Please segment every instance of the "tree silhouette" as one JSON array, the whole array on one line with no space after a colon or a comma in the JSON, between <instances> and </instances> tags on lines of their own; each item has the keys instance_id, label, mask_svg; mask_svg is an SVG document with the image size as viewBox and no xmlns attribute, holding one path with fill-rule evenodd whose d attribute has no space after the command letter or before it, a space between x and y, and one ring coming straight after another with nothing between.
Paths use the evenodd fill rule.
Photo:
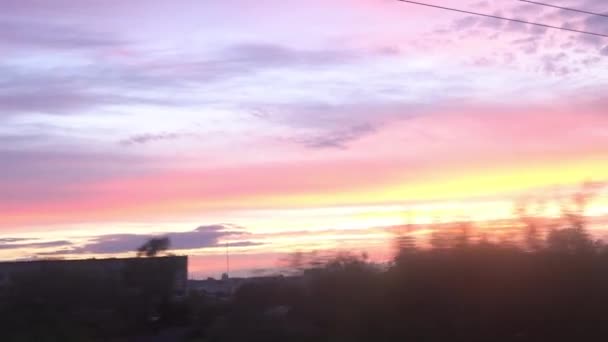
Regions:
<instances>
[{"instance_id":1,"label":"tree silhouette","mask_svg":"<svg viewBox=\"0 0 608 342\"><path fill-rule=\"evenodd\" d=\"M169 249L170 245L170 239L167 237L160 237L158 238L151 238L145 243L137 249L137 256L140 257L142 256L151 257L158 255L161 251L165 251Z\"/></svg>"}]
</instances>

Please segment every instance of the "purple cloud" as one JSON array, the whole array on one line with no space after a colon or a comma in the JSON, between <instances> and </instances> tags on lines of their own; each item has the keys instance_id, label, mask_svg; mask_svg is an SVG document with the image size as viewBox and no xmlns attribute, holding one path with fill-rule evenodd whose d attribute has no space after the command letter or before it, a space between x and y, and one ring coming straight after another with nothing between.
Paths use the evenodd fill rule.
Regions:
<instances>
[{"instance_id":1,"label":"purple cloud","mask_svg":"<svg viewBox=\"0 0 608 342\"><path fill-rule=\"evenodd\" d=\"M228 237L245 237L250 234L238 227L230 225L219 225L201 226L190 232L172 232L160 234L169 238L171 242L170 250L178 250L208 248L225 247L225 244L220 244L220 239ZM69 249L64 249L54 252L55 255L66 254L81 254L85 253L102 254L110 254L125 253L134 251L154 235L134 234L114 234L112 235L104 235L96 237L89 243L81 247L76 247ZM229 246L238 247L255 246L261 244L251 241L239 241L229 243Z\"/></svg>"},{"instance_id":2,"label":"purple cloud","mask_svg":"<svg viewBox=\"0 0 608 342\"><path fill-rule=\"evenodd\" d=\"M26 243L22 242L14 243L17 241L32 241L29 239L14 239L8 238L10 239L2 239L0 242L0 250L18 249L29 248L42 248L59 247L63 247L72 245L72 243L66 240L62 240L43 242L34 242Z\"/></svg>"},{"instance_id":3,"label":"purple cloud","mask_svg":"<svg viewBox=\"0 0 608 342\"><path fill-rule=\"evenodd\" d=\"M142 72L134 68L130 73L128 68L122 67L112 67L102 64L86 68L81 67L67 68L49 68L30 70L24 67L4 65L0 64L0 72L3 76L0 80L0 118L15 116L26 113L41 113L55 115L67 115L78 114L87 109L109 105L120 105L140 103L158 105L173 105L178 103L157 98L134 93L132 89L158 88L172 83L156 79L136 76Z\"/></svg>"},{"instance_id":4,"label":"purple cloud","mask_svg":"<svg viewBox=\"0 0 608 342\"><path fill-rule=\"evenodd\" d=\"M175 140L190 136L192 135L187 133L167 132L160 133L147 133L135 135L129 137L118 142L122 145L134 145L145 144L153 142Z\"/></svg>"},{"instance_id":5,"label":"purple cloud","mask_svg":"<svg viewBox=\"0 0 608 342\"><path fill-rule=\"evenodd\" d=\"M5 18L0 17L0 46L7 46L27 48L62 49L81 49L102 48L124 46L126 42L111 35L88 31L75 27L70 27L51 24L47 22L34 21L30 20L26 21L8 20Z\"/></svg>"},{"instance_id":6,"label":"purple cloud","mask_svg":"<svg viewBox=\"0 0 608 342\"><path fill-rule=\"evenodd\" d=\"M584 20L585 29L589 31L594 32L608 34L608 19L604 17L596 16L588 16L588 18ZM605 13L608 15L608 12Z\"/></svg>"},{"instance_id":7,"label":"purple cloud","mask_svg":"<svg viewBox=\"0 0 608 342\"><path fill-rule=\"evenodd\" d=\"M197 60L175 60L159 61L156 71L170 78L180 77L184 81L193 82L201 82L224 81L231 78L240 77L268 70L277 70L289 68L319 68L340 65L375 56L388 56L395 55L395 49L383 49L361 50L337 48L306 49L271 43L253 42L255 43L236 43L215 51L208 57Z\"/></svg>"},{"instance_id":8,"label":"purple cloud","mask_svg":"<svg viewBox=\"0 0 608 342\"><path fill-rule=\"evenodd\" d=\"M550 75L564 76L569 74L573 72L577 72L578 70L569 66L568 60L568 56L562 52L563 53L547 54L543 55L542 60L542 71L547 74Z\"/></svg>"},{"instance_id":9,"label":"purple cloud","mask_svg":"<svg viewBox=\"0 0 608 342\"><path fill-rule=\"evenodd\" d=\"M368 123L366 124L356 125L343 129L316 136L290 139L291 141L312 149L325 149L329 148L336 149L346 149L350 143L375 132L376 128Z\"/></svg>"},{"instance_id":10,"label":"purple cloud","mask_svg":"<svg viewBox=\"0 0 608 342\"><path fill-rule=\"evenodd\" d=\"M360 51L345 49L299 49L276 44L256 43L241 43L216 50L203 57L185 58L158 56L145 63L135 65L97 61L93 65L68 67L70 62L61 68L44 68L33 71L26 67L0 64L0 72L4 77L0 81L0 117L13 116L24 113L40 113L58 115L79 113L87 109L115 105L143 104L157 106L199 106L209 103L201 95L201 90L193 92L193 86L207 87L214 82L224 82L230 79L273 69L298 68L316 68L348 63L365 57L395 55L395 50L388 51L381 49ZM10 38L19 41L52 45L58 41L66 45L87 46L110 44L112 41L56 37L55 31L50 30L49 37L26 37ZM181 95L178 99L173 95L179 89ZM0 41L2 41L2 27L0 22ZM33 32L39 31L34 27Z\"/></svg>"},{"instance_id":11,"label":"purple cloud","mask_svg":"<svg viewBox=\"0 0 608 342\"><path fill-rule=\"evenodd\" d=\"M32 240L33 239L25 238L0 238L0 244L13 243L17 242L28 241Z\"/></svg>"},{"instance_id":12,"label":"purple cloud","mask_svg":"<svg viewBox=\"0 0 608 342\"><path fill-rule=\"evenodd\" d=\"M129 101L128 98L116 95L87 93L74 87L58 87L54 89L38 89L32 87L28 89L18 90L10 90L0 94L0 116L10 116L26 112L28 113L33 112L51 114L71 114L79 110L94 106L123 103Z\"/></svg>"},{"instance_id":13,"label":"purple cloud","mask_svg":"<svg viewBox=\"0 0 608 342\"><path fill-rule=\"evenodd\" d=\"M316 66L349 62L359 56L357 52L349 50L339 49L325 49L315 50L295 49L290 47L274 44L256 43L250 44L242 44L232 46L224 50L223 57L228 61L241 64L243 68L252 67L256 69L264 67L280 67L296 65L311 66Z\"/></svg>"},{"instance_id":14,"label":"purple cloud","mask_svg":"<svg viewBox=\"0 0 608 342\"><path fill-rule=\"evenodd\" d=\"M472 28L477 24L478 24L480 20L478 17L472 16L468 16L455 20L452 25L453 29L458 30L464 30Z\"/></svg>"},{"instance_id":15,"label":"purple cloud","mask_svg":"<svg viewBox=\"0 0 608 342\"><path fill-rule=\"evenodd\" d=\"M371 135L386 125L411 118L429 112L429 105L421 102L387 102L357 102L340 105L321 103L299 103L280 105L263 105L251 110L251 115L266 123L283 127L291 131L291 136L279 138L280 141L297 144L312 149L347 149L349 144L363 137ZM407 93L407 89L390 89L396 93ZM432 111L441 106L432 105ZM446 103L451 102L451 99L445 99ZM423 74L416 77L425 77Z\"/></svg>"},{"instance_id":16,"label":"purple cloud","mask_svg":"<svg viewBox=\"0 0 608 342\"><path fill-rule=\"evenodd\" d=\"M472 7L477 8L484 9L489 7L490 5L489 1L485 0L484 0L473 4Z\"/></svg>"}]
</instances>

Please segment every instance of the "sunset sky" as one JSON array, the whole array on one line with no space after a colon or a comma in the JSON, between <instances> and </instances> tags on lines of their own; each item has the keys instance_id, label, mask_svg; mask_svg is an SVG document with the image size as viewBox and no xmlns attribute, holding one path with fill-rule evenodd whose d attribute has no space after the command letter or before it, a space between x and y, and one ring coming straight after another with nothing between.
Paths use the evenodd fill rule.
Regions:
<instances>
[{"instance_id":1,"label":"sunset sky","mask_svg":"<svg viewBox=\"0 0 608 342\"><path fill-rule=\"evenodd\" d=\"M169 234L174 253L191 255L191 276L219 275L224 269L224 245L229 242L236 272L275 267L284 253L335 248L369 251L375 258L386 258L393 225L458 220L483 221L513 217L515 202L531 198L548 203L573 192L585 181L595 181L597 194L587 213L597 218L608 217L608 189L601 186L608 178L608 39L422 7L393 0L87 0L0 0L0 259L109 257L130 255L150 235ZM536 6L513 0L428 0L429 3L608 34L608 19ZM554 0L550 3L608 13L606 0ZM550 204L542 210L549 216L554 208Z\"/></svg>"}]
</instances>

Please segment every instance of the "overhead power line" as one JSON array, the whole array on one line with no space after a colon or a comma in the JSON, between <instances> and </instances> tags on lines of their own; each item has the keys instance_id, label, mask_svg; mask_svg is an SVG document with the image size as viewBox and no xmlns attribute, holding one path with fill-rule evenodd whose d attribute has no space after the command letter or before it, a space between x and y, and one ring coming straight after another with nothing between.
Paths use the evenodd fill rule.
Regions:
<instances>
[{"instance_id":1,"label":"overhead power line","mask_svg":"<svg viewBox=\"0 0 608 342\"><path fill-rule=\"evenodd\" d=\"M603 17L608 18L608 14L604 14L590 11L577 9L575 8L565 7L551 4L533 1L525 0L519 0L519 1L537 5L554 8L562 10L570 11L575 12Z\"/></svg>"},{"instance_id":2,"label":"overhead power line","mask_svg":"<svg viewBox=\"0 0 608 342\"><path fill-rule=\"evenodd\" d=\"M466 14L479 16L496 19L500 20L532 25L546 28L567 31L582 34L584 34L608 38L608 34L604 34L561 27L539 23L516 19L481 13L447 7L425 3L413 1L405 0L396 0L406 3L434 8Z\"/></svg>"}]
</instances>

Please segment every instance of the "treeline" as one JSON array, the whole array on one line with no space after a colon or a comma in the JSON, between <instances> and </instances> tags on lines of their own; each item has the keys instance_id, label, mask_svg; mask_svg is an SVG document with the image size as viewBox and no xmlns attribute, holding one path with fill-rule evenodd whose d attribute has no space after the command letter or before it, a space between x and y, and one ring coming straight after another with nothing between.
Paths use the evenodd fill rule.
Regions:
<instances>
[{"instance_id":1,"label":"treeline","mask_svg":"<svg viewBox=\"0 0 608 342\"><path fill-rule=\"evenodd\" d=\"M396 255L390 265L378 265L368 262L365 256L342 254L330 259L295 255L291 265L302 272L302 277L246 286L239 289L230 305L218 320L199 329L199 341L492 341L580 341L603 340L608 338L608 248L592 238L585 228L584 216L571 213L559 219L547 221L522 218L519 238L490 238L487 233L475 233L472 224L461 223L444 226L422 242L405 233L395 237Z\"/></svg>"}]
</instances>

